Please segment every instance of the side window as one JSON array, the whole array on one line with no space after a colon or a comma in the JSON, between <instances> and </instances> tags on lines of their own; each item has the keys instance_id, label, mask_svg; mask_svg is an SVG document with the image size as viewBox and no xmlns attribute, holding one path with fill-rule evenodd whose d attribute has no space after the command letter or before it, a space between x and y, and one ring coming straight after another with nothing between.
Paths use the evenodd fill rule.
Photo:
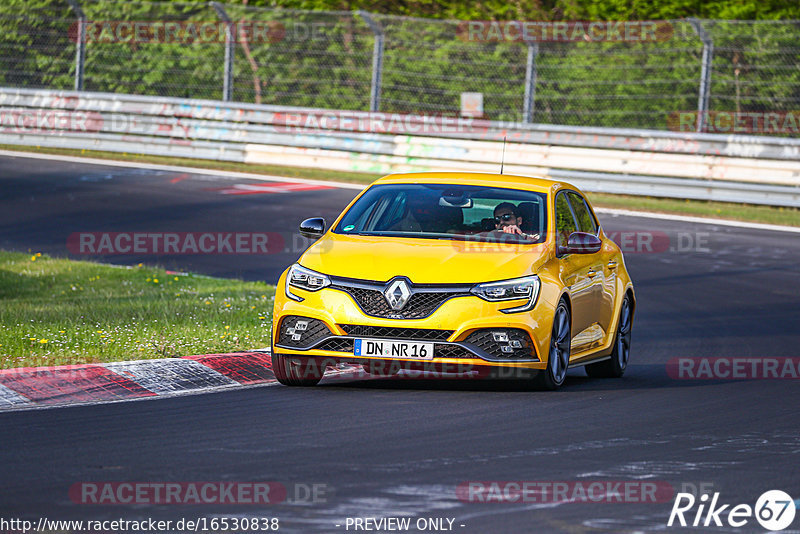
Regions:
<instances>
[{"instance_id":1,"label":"side window","mask_svg":"<svg viewBox=\"0 0 800 534\"><path fill-rule=\"evenodd\" d=\"M568 192L567 195L576 217L580 231L597 235L597 224L583 197L575 192Z\"/></svg>"},{"instance_id":2,"label":"side window","mask_svg":"<svg viewBox=\"0 0 800 534\"><path fill-rule=\"evenodd\" d=\"M578 230L565 193L559 193L556 198L556 238L558 247L566 246L569 235Z\"/></svg>"}]
</instances>

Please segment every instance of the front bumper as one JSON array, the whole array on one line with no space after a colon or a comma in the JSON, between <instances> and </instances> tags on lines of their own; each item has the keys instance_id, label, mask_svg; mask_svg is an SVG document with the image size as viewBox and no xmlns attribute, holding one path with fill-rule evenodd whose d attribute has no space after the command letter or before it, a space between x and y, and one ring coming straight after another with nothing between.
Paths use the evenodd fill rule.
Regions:
<instances>
[{"instance_id":1,"label":"front bumper","mask_svg":"<svg viewBox=\"0 0 800 534\"><path fill-rule=\"evenodd\" d=\"M488 302L474 295L464 295L446 299L432 313L421 319L389 319L368 315L349 293L332 288L326 288L313 292L292 288L292 292L303 297L302 303L288 298L284 294L285 274L277 286L273 318L273 350L279 354L327 358L349 362L392 361L408 363L485 367L514 367L534 369L543 369L546 364L541 354L547 355L552 318L548 319L547 304L540 301L531 312L506 314L499 311L516 301ZM379 339L399 341L423 341L434 344L434 359L420 360L354 355L353 348L356 339ZM300 332L286 333L296 326L297 320L306 323ZM509 347L503 352L502 345Z\"/></svg>"}]
</instances>

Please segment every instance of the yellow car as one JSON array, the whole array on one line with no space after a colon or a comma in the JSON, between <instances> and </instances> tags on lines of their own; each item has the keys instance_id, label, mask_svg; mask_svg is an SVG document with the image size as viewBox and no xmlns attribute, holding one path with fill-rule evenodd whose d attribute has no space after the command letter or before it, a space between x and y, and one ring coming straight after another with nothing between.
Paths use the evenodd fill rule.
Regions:
<instances>
[{"instance_id":1,"label":"yellow car","mask_svg":"<svg viewBox=\"0 0 800 534\"><path fill-rule=\"evenodd\" d=\"M272 360L275 377L284 385L316 386L328 366L341 362L360 363L372 374L395 374L398 370L490 376L528 377L545 389L556 389L563 384L568 367L584 366L590 377L621 377L628 363L635 300L633 287L619 247L605 235L588 201L577 188L565 182L530 177L494 174L433 172L389 175L380 179L361 192L327 230L323 218L309 218L299 225L302 234L318 240L281 275L276 292L273 320Z\"/></svg>"}]
</instances>

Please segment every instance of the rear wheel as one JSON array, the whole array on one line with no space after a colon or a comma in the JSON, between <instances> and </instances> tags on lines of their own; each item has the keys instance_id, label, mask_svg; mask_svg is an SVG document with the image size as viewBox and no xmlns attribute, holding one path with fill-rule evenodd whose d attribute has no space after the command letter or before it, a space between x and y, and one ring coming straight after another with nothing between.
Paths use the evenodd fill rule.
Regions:
<instances>
[{"instance_id":1,"label":"rear wheel","mask_svg":"<svg viewBox=\"0 0 800 534\"><path fill-rule=\"evenodd\" d=\"M632 326L632 303L629 295L626 295L621 306L620 316L613 348L610 359L587 365L586 370L587 375L591 377L606 378L617 378L623 376L629 360Z\"/></svg>"},{"instance_id":2,"label":"rear wheel","mask_svg":"<svg viewBox=\"0 0 800 534\"><path fill-rule=\"evenodd\" d=\"M547 367L536 376L537 385L549 390L555 390L563 384L569 364L571 337L571 320L569 310L566 304L562 299L555 311L549 351Z\"/></svg>"},{"instance_id":3,"label":"rear wheel","mask_svg":"<svg viewBox=\"0 0 800 534\"><path fill-rule=\"evenodd\" d=\"M276 354L272 354L272 362L273 372L277 380L282 384L290 386L313 386L317 385L324 375L325 367L318 362L316 358L284 355Z\"/></svg>"}]
</instances>

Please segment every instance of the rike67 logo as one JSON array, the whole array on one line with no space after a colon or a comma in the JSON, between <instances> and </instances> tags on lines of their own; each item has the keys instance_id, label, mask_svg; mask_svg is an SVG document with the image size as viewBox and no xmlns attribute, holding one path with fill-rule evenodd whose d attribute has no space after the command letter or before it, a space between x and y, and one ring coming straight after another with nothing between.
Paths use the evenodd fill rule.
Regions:
<instances>
[{"instance_id":1,"label":"rike67 logo","mask_svg":"<svg viewBox=\"0 0 800 534\"><path fill-rule=\"evenodd\" d=\"M708 527L712 526L721 527L726 525L736 528L743 527L749 524L754 517L763 528L772 531L781 531L790 526L795 518L796 510L794 501L786 492L779 490L770 490L760 496L753 507L747 504L723 504L719 502L720 493L716 491L711 498L708 494L703 494L697 499L691 493L677 493L667 525L671 527L677 522L677 526Z\"/></svg>"}]
</instances>

